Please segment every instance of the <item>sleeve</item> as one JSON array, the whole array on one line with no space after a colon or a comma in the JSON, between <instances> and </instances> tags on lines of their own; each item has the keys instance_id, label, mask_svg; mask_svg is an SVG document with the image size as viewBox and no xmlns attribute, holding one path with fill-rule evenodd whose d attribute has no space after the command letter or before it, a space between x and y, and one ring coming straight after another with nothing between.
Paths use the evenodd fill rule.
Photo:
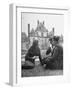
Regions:
<instances>
[{"instance_id":1,"label":"sleeve","mask_svg":"<svg viewBox=\"0 0 72 90\"><path fill-rule=\"evenodd\" d=\"M46 56L47 55L51 53L51 49L50 46L46 52Z\"/></svg>"}]
</instances>

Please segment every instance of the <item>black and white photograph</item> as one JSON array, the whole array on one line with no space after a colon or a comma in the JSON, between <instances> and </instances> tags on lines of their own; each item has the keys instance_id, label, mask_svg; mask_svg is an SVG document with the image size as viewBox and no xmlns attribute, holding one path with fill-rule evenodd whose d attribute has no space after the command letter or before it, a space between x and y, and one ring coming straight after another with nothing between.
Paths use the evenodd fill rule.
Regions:
<instances>
[{"instance_id":1,"label":"black and white photograph","mask_svg":"<svg viewBox=\"0 0 72 90\"><path fill-rule=\"evenodd\" d=\"M63 50L64 34L64 15L62 14L50 13L28 12L21 12L21 77L33 77L38 76L36 77L41 76L56 76L63 75Z\"/></svg>"},{"instance_id":2,"label":"black and white photograph","mask_svg":"<svg viewBox=\"0 0 72 90\"><path fill-rule=\"evenodd\" d=\"M10 7L10 35L9 33L10 39L10 45L9 43L10 49L10 65L9 63L10 71L9 76L10 84L13 85L24 85L33 84L37 85L42 84L42 85L47 84L47 85L51 83L52 84L58 83L62 83L69 82L70 78L70 60L69 58L70 56L68 52L68 47L71 47L70 46L68 36L70 27L69 25L70 21L70 17L69 8L61 7L48 7L50 6L44 7L26 6L18 4L11 4ZM69 43L69 46L68 45Z\"/></svg>"}]
</instances>

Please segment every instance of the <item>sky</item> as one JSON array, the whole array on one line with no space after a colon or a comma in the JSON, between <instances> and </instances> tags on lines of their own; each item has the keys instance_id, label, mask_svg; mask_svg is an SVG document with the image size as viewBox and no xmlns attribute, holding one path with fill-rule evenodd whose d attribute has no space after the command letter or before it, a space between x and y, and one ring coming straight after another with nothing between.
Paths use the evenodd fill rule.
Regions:
<instances>
[{"instance_id":1,"label":"sky","mask_svg":"<svg viewBox=\"0 0 72 90\"><path fill-rule=\"evenodd\" d=\"M35 30L37 26L37 22L39 19L39 22L43 22L44 21L46 29L48 29L49 33L51 31L54 26L55 30L55 35L61 35L62 34L63 36L64 30L64 15L48 14L34 13L22 13L22 32L24 32L28 33L28 24L30 24L30 31L33 27Z\"/></svg>"}]
</instances>

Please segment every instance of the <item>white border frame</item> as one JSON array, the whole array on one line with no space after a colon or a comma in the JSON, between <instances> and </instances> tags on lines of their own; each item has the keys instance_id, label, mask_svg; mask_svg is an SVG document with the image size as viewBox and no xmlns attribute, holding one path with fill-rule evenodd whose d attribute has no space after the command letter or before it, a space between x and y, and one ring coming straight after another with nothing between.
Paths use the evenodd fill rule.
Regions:
<instances>
[{"instance_id":1,"label":"white border frame","mask_svg":"<svg viewBox=\"0 0 72 90\"><path fill-rule=\"evenodd\" d=\"M41 84L56 83L68 82L69 80L69 70L70 70L69 66L70 66L68 61L67 42L68 38L67 35L68 37L69 23L69 19L70 21L69 16L70 12L68 8L57 8L51 7L53 8L49 7L48 8L38 7L25 7L22 5L11 4L10 7L10 78L9 80L11 81L9 81L11 85L23 85L28 84L26 85L31 84L29 85L34 84L39 84L37 85ZM48 76L44 77L43 76L41 77L32 77L28 78L24 77L26 78L21 78L21 42L20 44L21 40L21 12L33 12L50 13L64 15L64 75L62 76L52 76L46 77Z\"/></svg>"}]
</instances>

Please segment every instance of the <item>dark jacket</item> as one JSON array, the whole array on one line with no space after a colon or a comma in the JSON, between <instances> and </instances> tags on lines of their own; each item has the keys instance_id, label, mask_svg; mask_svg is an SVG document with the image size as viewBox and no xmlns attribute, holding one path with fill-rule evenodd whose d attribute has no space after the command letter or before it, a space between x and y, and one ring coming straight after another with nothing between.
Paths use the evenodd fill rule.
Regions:
<instances>
[{"instance_id":1,"label":"dark jacket","mask_svg":"<svg viewBox=\"0 0 72 90\"><path fill-rule=\"evenodd\" d=\"M35 59L34 59L31 57L38 56L39 56L39 60L41 61L41 57L40 50L38 46L34 47L35 46L31 46L27 53L25 57L25 60L32 61L30 62L35 63Z\"/></svg>"},{"instance_id":2,"label":"dark jacket","mask_svg":"<svg viewBox=\"0 0 72 90\"><path fill-rule=\"evenodd\" d=\"M52 53L52 56L51 56L47 58L46 59L46 63L48 68L50 65L50 68L59 69L63 69L63 48L61 46L57 45L57 47L56 45Z\"/></svg>"}]
</instances>

